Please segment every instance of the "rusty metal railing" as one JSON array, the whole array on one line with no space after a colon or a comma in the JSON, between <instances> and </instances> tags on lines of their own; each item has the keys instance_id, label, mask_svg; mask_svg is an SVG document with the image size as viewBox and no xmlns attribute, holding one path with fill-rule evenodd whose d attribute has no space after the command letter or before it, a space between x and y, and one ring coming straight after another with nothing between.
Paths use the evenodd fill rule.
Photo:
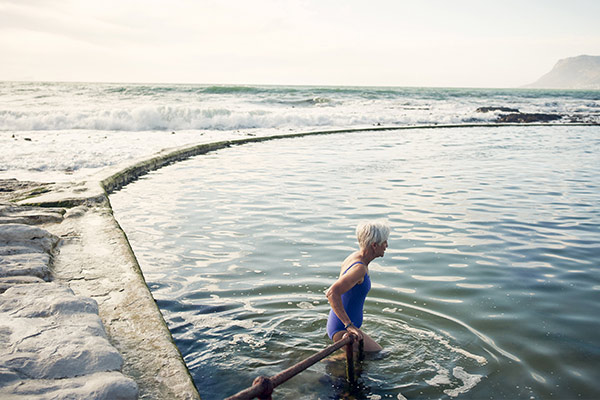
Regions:
<instances>
[{"instance_id":1,"label":"rusty metal railing","mask_svg":"<svg viewBox=\"0 0 600 400\"><path fill-rule=\"evenodd\" d=\"M276 375L270 377L260 376L255 379L252 386L226 399L227 400L248 400L256 398L263 400L271 400L271 395L275 388L341 348L345 346L346 364L346 371L347 377L350 383L355 383L357 378L355 365L353 344L357 339L357 335L349 334L329 347L298 363ZM362 360L364 356L364 342L362 339L358 341L358 361Z\"/></svg>"}]
</instances>

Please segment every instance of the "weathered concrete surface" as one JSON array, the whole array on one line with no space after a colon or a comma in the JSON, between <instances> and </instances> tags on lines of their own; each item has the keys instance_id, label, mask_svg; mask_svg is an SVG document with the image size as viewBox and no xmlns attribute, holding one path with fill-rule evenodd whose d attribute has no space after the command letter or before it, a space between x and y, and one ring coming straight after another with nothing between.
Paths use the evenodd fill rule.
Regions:
<instances>
[{"instance_id":1,"label":"weathered concrete surface","mask_svg":"<svg viewBox=\"0 0 600 400\"><path fill-rule=\"evenodd\" d=\"M47 192L52 184L41 183L37 182L19 181L16 179L0 179L0 202L12 202L34 196Z\"/></svg>"},{"instance_id":2,"label":"weathered concrete surface","mask_svg":"<svg viewBox=\"0 0 600 400\"><path fill-rule=\"evenodd\" d=\"M69 209L32 207L0 203L0 398L26 399L30 398L133 399L138 397L156 399L198 399L199 395L144 280L124 234L114 219L105 196L103 201ZM30 185L12 185L16 190L31 190ZM19 193L11 193L16 199Z\"/></svg>"},{"instance_id":3,"label":"weathered concrete surface","mask_svg":"<svg viewBox=\"0 0 600 400\"><path fill-rule=\"evenodd\" d=\"M0 205L0 399L32 399L80 398L93 399L136 399L138 391L136 382L120 372L123 360L117 349L110 344L99 316L97 304L92 298L77 296L66 286L52 281L52 254L60 239L46 230L29 224L50 223L61 223L65 209L42 210L5 204ZM11 185L19 190L30 190L29 185Z\"/></svg>"},{"instance_id":4,"label":"weathered concrete surface","mask_svg":"<svg viewBox=\"0 0 600 400\"><path fill-rule=\"evenodd\" d=\"M51 251L58 242L58 238L45 230L40 228L22 224L8 223L10 224L0 224L0 293L12 283L19 282L37 282L50 280L50 271ZM0 215L2 215L3 206L0 206Z\"/></svg>"},{"instance_id":5,"label":"weathered concrete surface","mask_svg":"<svg viewBox=\"0 0 600 400\"><path fill-rule=\"evenodd\" d=\"M80 206L67 211L63 223L47 227L56 235L62 237L62 243L54 257L53 272L56 280L69 286L75 293L95 299L98 304L100 316L111 342L124 357L123 372L139 384L140 398L159 399L197 399L199 396L187 369L160 312L155 304L124 234L116 222L108 205L104 203L92 207Z\"/></svg>"},{"instance_id":6,"label":"weathered concrete surface","mask_svg":"<svg viewBox=\"0 0 600 400\"><path fill-rule=\"evenodd\" d=\"M32 225L55 222L61 223L65 210L62 208L47 208L41 209L38 207L24 207L11 204L0 204L0 224L7 224L11 223L16 224L23 224Z\"/></svg>"},{"instance_id":7,"label":"weathered concrete surface","mask_svg":"<svg viewBox=\"0 0 600 400\"><path fill-rule=\"evenodd\" d=\"M119 372L122 364L122 357L108 341L99 316L96 302L90 298L75 296L70 289L60 284L45 283L14 285L0 296L0 336L0 398L56 398L137 399L137 383Z\"/></svg>"},{"instance_id":8,"label":"weathered concrete surface","mask_svg":"<svg viewBox=\"0 0 600 400\"><path fill-rule=\"evenodd\" d=\"M12 224L0 224L0 285L12 281L5 278L8 278L23 277L34 277L45 281L50 280L50 268L51 252L58 241L57 237L42 229L28 225Z\"/></svg>"},{"instance_id":9,"label":"weathered concrete surface","mask_svg":"<svg viewBox=\"0 0 600 400\"><path fill-rule=\"evenodd\" d=\"M11 392L11 394L0 392L0 395L3 400L29 400L84 399L89 400L93 399L100 400L127 400L135 398L135 384L132 380L124 378L122 374L118 372L100 372L94 374L56 380L35 380L27 381L25 386L19 381L7 385L6 390Z\"/></svg>"}]
</instances>

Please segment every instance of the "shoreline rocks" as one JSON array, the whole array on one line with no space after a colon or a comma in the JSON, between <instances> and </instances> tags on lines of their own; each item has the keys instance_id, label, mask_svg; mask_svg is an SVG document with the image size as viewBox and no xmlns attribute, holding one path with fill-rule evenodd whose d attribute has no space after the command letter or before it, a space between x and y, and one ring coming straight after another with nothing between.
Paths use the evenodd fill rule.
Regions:
<instances>
[{"instance_id":1,"label":"shoreline rocks","mask_svg":"<svg viewBox=\"0 0 600 400\"><path fill-rule=\"evenodd\" d=\"M523 123L542 122L546 122L559 120L563 118L563 115L555 114L533 113L513 113L511 114L501 115L497 118L496 122L501 123Z\"/></svg>"},{"instance_id":2,"label":"shoreline rocks","mask_svg":"<svg viewBox=\"0 0 600 400\"><path fill-rule=\"evenodd\" d=\"M520 111L517 109L506 107L496 107L492 106L490 107L480 107L476 109L476 112L483 113L498 111L505 112L514 112L518 113Z\"/></svg>"},{"instance_id":3,"label":"shoreline rocks","mask_svg":"<svg viewBox=\"0 0 600 400\"><path fill-rule=\"evenodd\" d=\"M524 124L533 123L559 121L563 123L574 123L597 124L597 123L593 115L573 114L538 113L529 113L521 112L520 110L503 106L486 106L477 108L474 112L481 113L496 113L497 116L494 122L499 124L506 123L517 123Z\"/></svg>"}]
</instances>

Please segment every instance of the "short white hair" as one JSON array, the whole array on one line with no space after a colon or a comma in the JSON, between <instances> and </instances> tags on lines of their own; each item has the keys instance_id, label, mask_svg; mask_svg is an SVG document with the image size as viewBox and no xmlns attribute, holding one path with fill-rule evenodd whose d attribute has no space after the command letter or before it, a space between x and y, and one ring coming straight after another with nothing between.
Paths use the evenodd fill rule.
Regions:
<instances>
[{"instance_id":1,"label":"short white hair","mask_svg":"<svg viewBox=\"0 0 600 400\"><path fill-rule=\"evenodd\" d=\"M381 221L368 221L359 223L356 229L356 234L359 245L361 249L367 248L372 244L381 244L386 241L387 241L390 233L390 228L387 222L379 220Z\"/></svg>"}]
</instances>

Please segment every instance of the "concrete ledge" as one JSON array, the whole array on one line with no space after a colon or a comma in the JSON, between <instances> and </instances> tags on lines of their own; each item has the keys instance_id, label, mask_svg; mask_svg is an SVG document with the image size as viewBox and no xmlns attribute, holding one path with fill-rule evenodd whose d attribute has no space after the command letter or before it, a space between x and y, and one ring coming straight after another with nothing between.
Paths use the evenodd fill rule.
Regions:
<instances>
[{"instance_id":1,"label":"concrete ledge","mask_svg":"<svg viewBox=\"0 0 600 400\"><path fill-rule=\"evenodd\" d=\"M198 393L181 355L173 341L171 334L146 284L139 266L125 235L112 215L109 205L105 203L94 207L81 206L69 211L62 223L48 228L55 235L62 237L62 242L54 259L53 271L55 279L69 286L76 294L92 298L98 303L99 313L111 343L122 354L124 361L122 370L124 374L134 379L139 387L140 397L156 399L199 399Z\"/></svg>"}]
</instances>

